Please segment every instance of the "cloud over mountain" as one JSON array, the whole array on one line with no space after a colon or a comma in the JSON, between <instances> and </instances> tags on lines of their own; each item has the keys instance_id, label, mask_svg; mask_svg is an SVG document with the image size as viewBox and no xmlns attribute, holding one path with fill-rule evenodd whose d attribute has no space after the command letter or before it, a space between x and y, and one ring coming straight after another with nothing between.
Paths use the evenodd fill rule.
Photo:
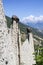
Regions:
<instances>
[{"instance_id":1,"label":"cloud over mountain","mask_svg":"<svg viewBox=\"0 0 43 65\"><path fill-rule=\"evenodd\" d=\"M23 23L32 23L43 22L43 16L37 16L29 15L31 16L24 17L22 20Z\"/></svg>"}]
</instances>

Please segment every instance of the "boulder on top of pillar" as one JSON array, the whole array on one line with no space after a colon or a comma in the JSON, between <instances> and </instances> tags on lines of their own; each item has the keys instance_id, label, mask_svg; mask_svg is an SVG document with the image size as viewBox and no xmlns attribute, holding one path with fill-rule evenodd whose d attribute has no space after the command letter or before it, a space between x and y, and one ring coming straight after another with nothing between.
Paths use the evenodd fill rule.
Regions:
<instances>
[{"instance_id":1,"label":"boulder on top of pillar","mask_svg":"<svg viewBox=\"0 0 43 65\"><path fill-rule=\"evenodd\" d=\"M15 19L16 23L20 22L19 21L19 18L15 15L13 15L12 18L12 24Z\"/></svg>"},{"instance_id":2,"label":"boulder on top of pillar","mask_svg":"<svg viewBox=\"0 0 43 65\"><path fill-rule=\"evenodd\" d=\"M31 28L27 28L27 33L31 33L32 31L32 29Z\"/></svg>"}]
</instances>

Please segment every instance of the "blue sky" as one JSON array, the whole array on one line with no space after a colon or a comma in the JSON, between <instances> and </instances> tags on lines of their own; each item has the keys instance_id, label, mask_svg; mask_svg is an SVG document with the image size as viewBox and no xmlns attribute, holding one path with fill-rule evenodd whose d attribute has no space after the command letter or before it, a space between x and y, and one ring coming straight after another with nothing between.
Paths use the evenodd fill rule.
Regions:
<instances>
[{"instance_id":1,"label":"blue sky","mask_svg":"<svg viewBox=\"0 0 43 65\"><path fill-rule=\"evenodd\" d=\"M36 16L43 16L43 0L3 0L4 7L5 13L6 15L11 17L13 15L17 15L21 20L23 17L27 17L31 15Z\"/></svg>"}]
</instances>

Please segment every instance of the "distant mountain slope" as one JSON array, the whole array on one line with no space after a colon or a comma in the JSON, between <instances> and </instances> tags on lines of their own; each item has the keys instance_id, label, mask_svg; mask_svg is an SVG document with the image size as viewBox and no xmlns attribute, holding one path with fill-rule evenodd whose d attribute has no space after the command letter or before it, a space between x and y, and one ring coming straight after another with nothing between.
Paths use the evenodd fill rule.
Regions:
<instances>
[{"instance_id":1,"label":"distant mountain slope","mask_svg":"<svg viewBox=\"0 0 43 65\"><path fill-rule=\"evenodd\" d=\"M31 22L28 22L27 25L28 25L35 28L42 30L43 30L43 21L39 21L35 23Z\"/></svg>"},{"instance_id":2,"label":"distant mountain slope","mask_svg":"<svg viewBox=\"0 0 43 65\"><path fill-rule=\"evenodd\" d=\"M19 27L21 30L21 34L22 32L27 33L26 30L27 27L30 27L32 30L33 35L36 35L42 38L43 38L43 32L41 32L37 29L31 27L23 24L20 22L19 23ZM10 17L6 16L7 22L7 26L10 28L11 23L12 19Z\"/></svg>"}]
</instances>

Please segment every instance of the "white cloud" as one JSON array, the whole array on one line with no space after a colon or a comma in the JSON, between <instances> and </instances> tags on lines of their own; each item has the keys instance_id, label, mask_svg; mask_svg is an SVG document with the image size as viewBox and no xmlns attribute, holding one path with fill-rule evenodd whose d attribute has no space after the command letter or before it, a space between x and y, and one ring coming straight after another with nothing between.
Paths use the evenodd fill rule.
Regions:
<instances>
[{"instance_id":1,"label":"white cloud","mask_svg":"<svg viewBox=\"0 0 43 65\"><path fill-rule=\"evenodd\" d=\"M22 20L23 23L29 23L29 22L33 23L42 22L43 20L43 16L35 16L31 15L27 17L24 17Z\"/></svg>"}]
</instances>

